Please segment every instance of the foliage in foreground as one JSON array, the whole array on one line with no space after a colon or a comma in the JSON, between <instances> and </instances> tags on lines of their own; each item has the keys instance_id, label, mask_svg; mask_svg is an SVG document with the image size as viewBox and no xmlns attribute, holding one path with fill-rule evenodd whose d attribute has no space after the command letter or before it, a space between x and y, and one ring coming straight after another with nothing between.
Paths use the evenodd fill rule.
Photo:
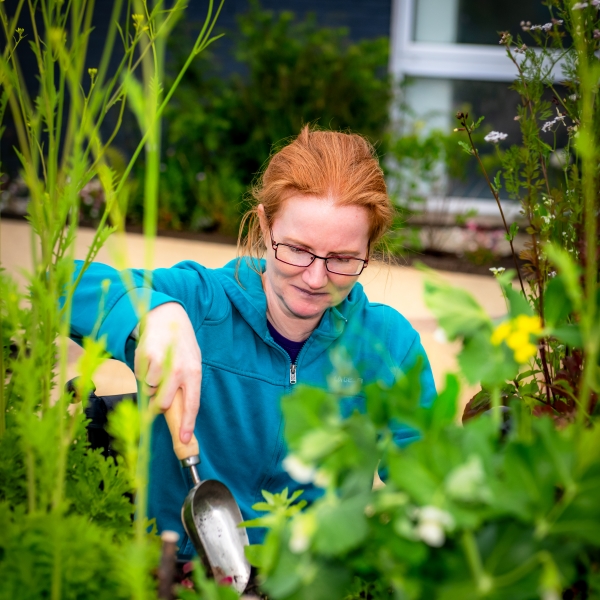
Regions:
<instances>
[{"instance_id":1,"label":"foliage in foreground","mask_svg":"<svg viewBox=\"0 0 600 600\"><path fill-rule=\"evenodd\" d=\"M500 40L518 75L512 87L520 96L522 101L515 116L521 127L522 142L511 146L499 155L503 166L494 177L488 175L472 137L482 119L475 122L461 111L457 115L460 125L457 129L466 140L458 142L481 166L504 223L507 238L512 248L525 313L537 317L537 329L545 333L537 338L537 347L521 353L519 362L526 366L518 379L508 378L500 385L503 398L520 398L538 413L544 412L563 422L582 417L596 407L599 389L600 326L597 296L598 288L600 199L599 194L600 105L597 92L600 64L597 56L600 49L600 15L594 3L574 3L563 0L545 2L549 8L549 23L540 25L522 22L522 27L533 39L537 48L529 48L520 37L514 38L505 31ZM521 205L522 226L529 239L519 257L524 262L519 266L513 243L519 225L505 221L499 194L502 187ZM467 417L489 408L491 399L489 384L464 372L471 383L482 383L484 388L468 407ZM516 352L522 346L510 323L499 324L494 340L495 345L506 344ZM506 135L496 131L485 138L496 143ZM557 146L561 137L567 139L564 147ZM556 85L557 74L561 77L561 90ZM564 275L556 280L556 272Z\"/></svg>"},{"instance_id":2,"label":"foliage in foreground","mask_svg":"<svg viewBox=\"0 0 600 600\"><path fill-rule=\"evenodd\" d=\"M156 571L161 543L146 515L145 495L149 432L153 414L142 394L140 410L123 403L113 423L113 434L118 432L123 457L114 462L88 446L83 407L92 388L92 375L106 356L102 341L83 340L84 350L74 394L65 390L71 298L77 282L72 282L74 251L82 191L92 180L99 184L106 202L97 232L86 255L85 269L112 231L122 230L129 188L128 176L138 155L144 150L147 169L144 174L145 225L151 261L151 238L155 232L160 150L160 118L178 80L169 88L163 87L166 38L183 12L185 3L178 0L167 10L157 2L115 0L104 51L98 66L86 69L86 57L94 10L94 1L75 0L67 3L42 0L14 3L9 14L6 3L0 2L0 22L7 42L0 57L0 123L10 109L20 146L14 150L21 163L21 176L30 196L28 217L32 232L33 266L22 273L26 290L0 268L0 599L156 598ZM133 111L141 130L136 151L123 172L114 169L109 148L128 107ZM217 11L211 0L205 22L179 75L210 42ZM25 84L21 62L23 52L34 52L39 88L31 93ZM108 71L117 38L124 44L116 70ZM116 128L104 139L101 125L111 119ZM118 24L125 8L128 20ZM136 492L135 507L128 497Z\"/></svg>"},{"instance_id":3,"label":"foliage in foreground","mask_svg":"<svg viewBox=\"0 0 600 600\"><path fill-rule=\"evenodd\" d=\"M524 141L502 154L503 168L492 180L483 170L501 212L500 185L520 201L530 243L521 255L526 268L510 272L496 274L507 304L507 316L494 322L468 293L432 276L426 281L425 300L448 340L462 343L458 359L462 378L483 388L467 406L466 418L487 413L461 427L456 424L458 385L456 376L448 376L445 388L431 409L419 407L418 369L405 375L389 390L375 385L365 388L365 411L342 421L336 396L303 388L284 401L289 458L288 471L299 480L307 477L325 487L325 496L301 513L285 493L269 497L258 507L268 513L255 524L270 527L265 545L250 550L251 559L260 569L266 591L275 599L388 598L488 598L545 599L597 597L600 593L600 433L596 406L600 389L600 289L598 283L598 255L600 112L598 104L600 25L596 3L551 2L553 21L543 26L525 25L543 48L535 52L505 33L501 39L520 74L514 86L524 100L518 114ZM421 439L404 450L394 445L389 425L398 420L420 431ZM555 95L556 110L542 97L562 59L569 98ZM472 136L479 124L461 112L457 115L468 140L460 145L484 167ZM561 149L547 143L542 135L568 123L568 147ZM385 488L371 492L370 475L380 459L387 476ZM560 157L561 179L550 176L548 164ZM518 226L505 223L507 239L512 243ZM572 36L573 44L564 48L564 29ZM503 135L497 132L488 138L498 141Z\"/></svg>"},{"instance_id":4,"label":"foliage in foreground","mask_svg":"<svg viewBox=\"0 0 600 600\"><path fill-rule=\"evenodd\" d=\"M353 597L352 583L357 581L375 598L560 598L564 590L571 590L574 597L592 597L600 592L600 505L595 501L600 490L600 425L593 415L559 428L551 417L534 417L532 403L514 398L501 413L499 388L505 380L515 380L532 390L531 373L522 372L519 351L528 353L533 342L542 335L577 338L577 329L530 331L529 324L537 321L524 298L504 280L504 290L510 302L510 322L517 324L520 345L515 349L503 342L495 344L498 328L470 295L432 276L426 286L426 301L434 310L447 336L464 340L459 362L464 376L486 383L495 399L496 409L462 427L456 423L459 388L457 376L448 375L445 388L431 408L420 407L419 365L386 390L376 383L364 389L365 411L342 420L337 396L303 387L283 401L287 439L291 455L287 465L291 476L307 477L326 488L324 497L300 513L283 492L257 507L269 513L255 524L270 527L264 546L250 549L251 560L260 568L266 591L275 599L324 599ZM396 447L389 423L404 422L420 432L420 440L405 448ZM387 476L385 488L371 491L371 476L378 463ZM559 286L572 276L568 272L556 277Z\"/></svg>"}]
</instances>

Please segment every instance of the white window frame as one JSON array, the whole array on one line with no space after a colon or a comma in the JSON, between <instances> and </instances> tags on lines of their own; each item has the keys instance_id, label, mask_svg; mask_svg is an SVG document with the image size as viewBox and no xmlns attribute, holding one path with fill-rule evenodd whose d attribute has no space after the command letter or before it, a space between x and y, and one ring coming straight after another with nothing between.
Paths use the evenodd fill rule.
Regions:
<instances>
[{"instance_id":1,"label":"white window frame","mask_svg":"<svg viewBox=\"0 0 600 600\"><path fill-rule=\"evenodd\" d=\"M390 39L391 43L389 69L390 73L395 80L400 81L407 76L426 78L434 78L501 82L512 82L518 77L518 69L507 55L503 46L450 43L417 42L413 40L413 29L415 21L415 5L417 0L392 0ZM425 203L425 211L434 213L444 211L453 214L460 214L474 208L481 216L491 216L496 213L497 209L491 195L485 198L439 197L428 197ZM520 207L516 201L506 200L502 204L509 219L517 218ZM560 80L561 67L559 63L554 70L554 80Z\"/></svg>"},{"instance_id":2,"label":"white window frame","mask_svg":"<svg viewBox=\"0 0 600 600\"><path fill-rule=\"evenodd\" d=\"M415 0L392 0L390 72L396 78L401 79L406 76L452 79L461 79L487 81L509 82L514 80L518 74L516 67L507 56L505 48L501 46L466 44L417 42L412 39L415 16Z\"/></svg>"}]
</instances>

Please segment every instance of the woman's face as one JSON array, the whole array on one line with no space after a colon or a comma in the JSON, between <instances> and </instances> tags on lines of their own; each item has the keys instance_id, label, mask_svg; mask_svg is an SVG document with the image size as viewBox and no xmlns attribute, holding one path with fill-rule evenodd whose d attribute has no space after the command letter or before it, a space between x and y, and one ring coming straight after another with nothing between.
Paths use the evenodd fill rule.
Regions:
<instances>
[{"instance_id":1,"label":"woman's face","mask_svg":"<svg viewBox=\"0 0 600 600\"><path fill-rule=\"evenodd\" d=\"M266 271L263 279L270 312L274 309L272 302L277 303L277 309L283 310L284 316L308 320L319 318L327 308L337 305L346 298L359 276L337 275L326 270L325 260L315 259L309 267L295 267L277 260L271 244L271 234L276 243L288 244L323 257L339 255L367 259L369 236L369 214L365 208L356 206L339 206L334 199L297 195L286 200L275 218L270 233L267 225L262 205L258 207L262 232L267 248Z\"/></svg>"}]
</instances>

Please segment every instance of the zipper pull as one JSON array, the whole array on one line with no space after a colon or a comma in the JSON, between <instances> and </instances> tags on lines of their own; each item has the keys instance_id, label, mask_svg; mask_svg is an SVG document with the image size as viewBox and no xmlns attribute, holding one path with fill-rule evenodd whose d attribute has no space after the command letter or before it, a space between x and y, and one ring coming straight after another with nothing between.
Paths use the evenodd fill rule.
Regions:
<instances>
[{"instance_id":1,"label":"zipper pull","mask_svg":"<svg viewBox=\"0 0 600 600\"><path fill-rule=\"evenodd\" d=\"M290 366L290 384L296 384L297 380L296 371L296 365L292 363Z\"/></svg>"}]
</instances>

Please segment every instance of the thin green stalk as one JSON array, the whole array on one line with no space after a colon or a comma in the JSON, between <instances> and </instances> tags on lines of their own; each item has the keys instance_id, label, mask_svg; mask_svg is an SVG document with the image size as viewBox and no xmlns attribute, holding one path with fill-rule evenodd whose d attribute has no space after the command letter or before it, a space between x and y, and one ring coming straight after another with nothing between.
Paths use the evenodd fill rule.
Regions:
<instances>
[{"instance_id":1,"label":"thin green stalk","mask_svg":"<svg viewBox=\"0 0 600 600\"><path fill-rule=\"evenodd\" d=\"M524 296L526 296L524 285L517 260L516 252L513 245L512 237L510 233L510 229L507 224L499 196L495 188L492 184L480 157L471 135L471 127L468 125L466 116L462 112L457 115L460 122L467 134L472 151L472 153L476 158L481 170L493 196L496 201L511 249L511 253L519 280L521 289Z\"/></svg>"},{"instance_id":2,"label":"thin green stalk","mask_svg":"<svg viewBox=\"0 0 600 600\"><path fill-rule=\"evenodd\" d=\"M493 588L493 580L484 570L479 551L475 538L472 531L464 531L462 537L462 546L473 578L477 587L479 594L484 595L490 592Z\"/></svg>"},{"instance_id":3,"label":"thin green stalk","mask_svg":"<svg viewBox=\"0 0 600 600\"><path fill-rule=\"evenodd\" d=\"M599 70L595 64L590 64L588 54L588 42L584 36L585 29L581 12L572 10L571 15L576 24L574 40L578 56L578 72L580 81L581 105L581 121L578 148L582 158L582 185L584 209L585 254L586 258L584 274L584 305L581 316L581 330L584 337L584 363L579 398L581 407L585 407L586 411L578 411L578 420L582 424L585 413L589 411L591 392L596 386L596 375L599 347L599 333L596 314L596 298L598 286L597 275L598 267L596 254L598 241L597 220L597 201L596 174L598 154L594 137L594 107L597 96L597 85Z\"/></svg>"},{"instance_id":4,"label":"thin green stalk","mask_svg":"<svg viewBox=\"0 0 600 600\"><path fill-rule=\"evenodd\" d=\"M502 424L502 415L500 411L501 403L501 398L499 386L492 386L491 394L492 418L498 432Z\"/></svg>"},{"instance_id":5,"label":"thin green stalk","mask_svg":"<svg viewBox=\"0 0 600 600\"><path fill-rule=\"evenodd\" d=\"M6 375L4 361L4 347L0 351L0 438L2 438L6 430L6 411L5 388L5 381ZM2 303L2 299L0 299L0 340L3 340L3 325L2 312L3 308Z\"/></svg>"},{"instance_id":6,"label":"thin green stalk","mask_svg":"<svg viewBox=\"0 0 600 600\"><path fill-rule=\"evenodd\" d=\"M160 119L167 105L194 59L197 54L203 50L213 41L218 38L209 39L210 34L215 24L225 0L221 0L219 7L213 20L210 26L207 28L206 22L199 35L194 46L194 50L190 54L182 67L160 106L156 112L155 119ZM131 171L148 139L149 130L147 130L135 150L114 192L114 197L119 197ZM106 223L109 213L108 206L102 216L91 245L78 276L72 289L76 288L90 262L92 251L100 236ZM212 0L210 0L207 22L212 14Z\"/></svg>"}]
</instances>

